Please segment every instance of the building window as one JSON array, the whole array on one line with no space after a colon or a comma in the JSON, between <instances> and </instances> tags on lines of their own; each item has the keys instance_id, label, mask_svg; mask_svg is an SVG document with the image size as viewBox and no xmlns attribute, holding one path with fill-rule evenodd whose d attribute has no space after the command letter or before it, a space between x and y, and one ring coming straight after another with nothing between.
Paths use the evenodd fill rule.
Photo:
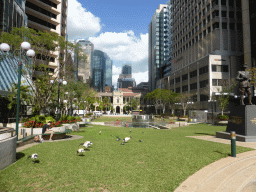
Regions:
<instances>
[{"instance_id":1,"label":"building window","mask_svg":"<svg viewBox=\"0 0 256 192\"><path fill-rule=\"evenodd\" d=\"M227 29L227 23L222 23L222 29Z\"/></svg>"},{"instance_id":2,"label":"building window","mask_svg":"<svg viewBox=\"0 0 256 192\"><path fill-rule=\"evenodd\" d=\"M229 83L228 79L212 79L212 86L225 86L229 84Z\"/></svg>"},{"instance_id":3,"label":"building window","mask_svg":"<svg viewBox=\"0 0 256 192\"><path fill-rule=\"evenodd\" d=\"M229 72L228 65L212 65L212 72Z\"/></svg>"},{"instance_id":4,"label":"building window","mask_svg":"<svg viewBox=\"0 0 256 192\"><path fill-rule=\"evenodd\" d=\"M210 98L206 95L200 95L200 101L208 101L209 99L207 98Z\"/></svg>"},{"instance_id":5,"label":"building window","mask_svg":"<svg viewBox=\"0 0 256 192\"><path fill-rule=\"evenodd\" d=\"M217 28L219 28L219 22L215 22L213 25L213 30Z\"/></svg>"},{"instance_id":6,"label":"building window","mask_svg":"<svg viewBox=\"0 0 256 192\"><path fill-rule=\"evenodd\" d=\"M170 81L170 85L173 85L174 83L174 79L171 79Z\"/></svg>"},{"instance_id":7,"label":"building window","mask_svg":"<svg viewBox=\"0 0 256 192\"><path fill-rule=\"evenodd\" d=\"M229 26L230 24L230 29L233 30L235 30L235 23L230 23Z\"/></svg>"},{"instance_id":8,"label":"building window","mask_svg":"<svg viewBox=\"0 0 256 192\"><path fill-rule=\"evenodd\" d=\"M176 77L178 78L175 78L175 83L179 83L180 81L180 77Z\"/></svg>"},{"instance_id":9,"label":"building window","mask_svg":"<svg viewBox=\"0 0 256 192\"><path fill-rule=\"evenodd\" d=\"M194 83L190 84L190 90L193 90L197 89L197 83Z\"/></svg>"},{"instance_id":10,"label":"building window","mask_svg":"<svg viewBox=\"0 0 256 192\"><path fill-rule=\"evenodd\" d=\"M200 68L199 69L199 75L201 75L207 73L208 73L208 65Z\"/></svg>"},{"instance_id":11,"label":"building window","mask_svg":"<svg viewBox=\"0 0 256 192\"><path fill-rule=\"evenodd\" d=\"M182 92L188 91L188 85L184 85L186 86L182 86Z\"/></svg>"},{"instance_id":12,"label":"building window","mask_svg":"<svg viewBox=\"0 0 256 192\"><path fill-rule=\"evenodd\" d=\"M176 89L176 93L180 93L180 87L179 87L177 88Z\"/></svg>"},{"instance_id":13,"label":"building window","mask_svg":"<svg viewBox=\"0 0 256 192\"><path fill-rule=\"evenodd\" d=\"M184 81L188 79L188 74L184 74L186 75L182 75L182 81Z\"/></svg>"},{"instance_id":14,"label":"building window","mask_svg":"<svg viewBox=\"0 0 256 192\"><path fill-rule=\"evenodd\" d=\"M119 103L119 99L117 99L117 103Z\"/></svg>"},{"instance_id":15,"label":"building window","mask_svg":"<svg viewBox=\"0 0 256 192\"><path fill-rule=\"evenodd\" d=\"M234 12L232 11L229 12L229 17L232 18L234 18Z\"/></svg>"},{"instance_id":16,"label":"building window","mask_svg":"<svg viewBox=\"0 0 256 192\"><path fill-rule=\"evenodd\" d=\"M221 17L227 17L227 11L221 11Z\"/></svg>"},{"instance_id":17,"label":"building window","mask_svg":"<svg viewBox=\"0 0 256 192\"><path fill-rule=\"evenodd\" d=\"M195 71L190 72L190 78L192 78L197 76L197 70L193 70Z\"/></svg>"},{"instance_id":18,"label":"building window","mask_svg":"<svg viewBox=\"0 0 256 192\"><path fill-rule=\"evenodd\" d=\"M208 84L208 80L204 80L199 82L199 87L202 88L207 87Z\"/></svg>"}]
</instances>

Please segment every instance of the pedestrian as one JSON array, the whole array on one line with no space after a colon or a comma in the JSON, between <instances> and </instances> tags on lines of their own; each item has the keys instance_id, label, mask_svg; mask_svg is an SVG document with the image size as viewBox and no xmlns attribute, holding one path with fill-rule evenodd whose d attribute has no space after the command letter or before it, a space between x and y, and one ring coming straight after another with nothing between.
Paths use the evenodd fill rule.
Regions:
<instances>
[{"instance_id":1,"label":"pedestrian","mask_svg":"<svg viewBox=\"0 0 256 192\"><path fill-rule=\"evenodd\" d=\"M52 123L51 121L48 121L46 125L45 123L42 130L42 134L46 133L50 133L50 137L49 140L52 141L54 141L52 139L54 132L51 127Z\"/></svg>"}]
</instances>

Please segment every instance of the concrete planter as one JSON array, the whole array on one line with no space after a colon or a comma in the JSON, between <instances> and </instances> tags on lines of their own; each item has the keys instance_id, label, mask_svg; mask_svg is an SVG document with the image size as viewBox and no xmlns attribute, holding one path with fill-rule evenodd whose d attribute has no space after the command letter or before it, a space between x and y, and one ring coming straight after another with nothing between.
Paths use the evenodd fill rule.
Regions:
<instances>
[{"instance_id":1,"label":"concrete planter","mask_svg":"<svg viewBox=\"0 0 256 192\"><path fill-rule=\"evenodd\" d=\"M74 123L70 124L63 124L63 127L64 125L67 129L71 129L73 131L78 131L79 129L79 123Z\"/></svg>"},{"instance_id":2,"label":"concrete planter","mask_svg":"<svg viewBox=\"0 0 256 192\"><path fill-rule=\"evenodd\" d=\"M6 139L2 140L0 140L0 170L4 169L5 168L15 162L16 158L16 144L17 136L13 136L15 137L10 137Z\"/></svg>"},{"instance_id":3,"label":"concrete planter","mask_svg":"<svg viewBox=\"0 0 256 192\"><path fill-rule=\"evenodd\" d=\"M228 121L223 120L221 121L217 121L216 124L219 125L228 125Z\"/></svg>"}]
</instances>

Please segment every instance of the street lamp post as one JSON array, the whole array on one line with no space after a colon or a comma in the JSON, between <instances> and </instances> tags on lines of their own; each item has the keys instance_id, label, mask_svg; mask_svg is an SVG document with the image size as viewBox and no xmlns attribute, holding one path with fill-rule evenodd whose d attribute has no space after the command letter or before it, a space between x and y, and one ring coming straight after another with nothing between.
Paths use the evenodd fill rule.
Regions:
<instances>
[{"instance_id":1,"label":"street lamp post","mask_svg":"<svg viewBox=\"0 0 256 192\"><path fill-rule=\"evenodd\" d=\"M60 97L59 99L60 89L60 84L66 85L67 83L68 82L61 80L63 79L58 79L58 96L57 100L58 98L57 103L57 115L56 119L58 122L59 118L59 101ZM50 83L54 83L54 80L50 80Z\"/></svg>"},{"instance_id":2,"label":"street lamp post","mask_svg":"<svg viewBox=\"0 0 256 192\"><path fill-rule=\"evenodd\" d=\"M22 57L23 51L27 51L26 54L29 57L34 57L35 55L35 51L31 49L31 47L30 43L26 42L22 42L19 51L19 55L18 72L18 81L17 88L18 86L17 95L17 103L16 120L16 133L17 139L18 141L18 137L19 119L19 111L20 93L21 75L22 71L21 72L22 66ZM10 50L10 46L8 44L4 43L3 42L0 46L0 50L4 52L9 52Z\"/></svg>"}]
</instances>

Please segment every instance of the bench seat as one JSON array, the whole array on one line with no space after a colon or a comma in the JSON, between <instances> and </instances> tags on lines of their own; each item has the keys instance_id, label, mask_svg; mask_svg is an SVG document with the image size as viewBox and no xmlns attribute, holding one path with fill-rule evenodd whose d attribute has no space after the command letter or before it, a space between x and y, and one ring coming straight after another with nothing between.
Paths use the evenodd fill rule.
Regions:
<instances>
[{"instance_id":1,"label":"bench seat","mask_svg":"<svg viewBox=\"0 0 256 192\"><path fill-rule=\"evenodd\" d=\"M54 132L52 140L53 138L53 140L56 139L62 139L66 137L66 134L72 132L72 130L71 129L67 129L63 132ZM50 134L51 133L45 133L43 134L42 135L43 139L45 140L49 140Z\"/></svg>"}]
</instances>

